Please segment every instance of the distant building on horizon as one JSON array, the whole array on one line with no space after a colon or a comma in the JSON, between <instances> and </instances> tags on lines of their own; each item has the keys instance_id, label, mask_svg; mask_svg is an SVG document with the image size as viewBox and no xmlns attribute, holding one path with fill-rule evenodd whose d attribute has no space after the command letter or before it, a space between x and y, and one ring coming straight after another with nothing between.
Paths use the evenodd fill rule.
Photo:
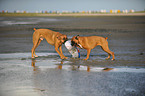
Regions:
<instances>
[{"instance_id":1,"label":"distant building on horizon","mask_svg":"<svg viewBox=\"0 0 145 96\"><path fill-rule=\"evenodd\" d=\"M70 13L77 13L88 14L92 14L100 12L101 13L133 13L136 11L132 9L128 10L127 9L123 10L116 10L112 9L108 11L106 9L102 9L97 11L92 10L82 11L66 11L68 10L58 11L48 10L42 11L44 10L38 11L37 10L34 12L29 12L25 10L24 11L16 10L12 11L14 12L9 12L12 13L44 13L47 14L45 13L54 14L60 14L65 13L63 14ZM0 13L9 13L8 11L9 10L2 10Z\"/></svg>"}]
</instances>

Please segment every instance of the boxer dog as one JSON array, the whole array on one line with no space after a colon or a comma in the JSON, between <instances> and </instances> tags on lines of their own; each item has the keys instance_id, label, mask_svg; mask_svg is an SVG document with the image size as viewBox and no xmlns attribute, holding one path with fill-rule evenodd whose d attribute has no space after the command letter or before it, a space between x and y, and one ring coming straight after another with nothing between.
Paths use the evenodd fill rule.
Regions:
<instances>
[{"instance_id":1,"label":"boxer dog","mask_svg":"<svg viewBox=\"0 0 145 96\"><path fill-rule=\"evenodd\" d=\"M89 57L91 50L97 46L98 45L100 45L103 50L109 54L109 56L105 59L109 59L112 54L113 59L112 57L112 60L115 60L114 52L110 51L108 45L107 36L106 38L98 36L92 36L86 37L82 37L78 35L79 36L74 36L71 40L71 45L74 46L88 50L87 51L87 56L84 60L90 59L89 58Z\"/></svg>"},{"instance_id":2,"label":"boxer dog","mask_svg":"<svg viewBox=\"0 0 145 96\"><path fill-rule=\"evenodd\" d=\"M34 31L33 36L33 45L31 53L32 51L32 58L39 57L35 54L35 50L39 45L44 38L45 38L48 43L56 47L55 48L56 51L59 55L61 59L66 59L68 58L64 56L62 50L62 44L63 44L68 40L66 35L62 34L58 32L53 31L48 29L36 29L34 28L35 33ZM59 47L59 51L58 49Z\"/></svg>"}]
</instances>

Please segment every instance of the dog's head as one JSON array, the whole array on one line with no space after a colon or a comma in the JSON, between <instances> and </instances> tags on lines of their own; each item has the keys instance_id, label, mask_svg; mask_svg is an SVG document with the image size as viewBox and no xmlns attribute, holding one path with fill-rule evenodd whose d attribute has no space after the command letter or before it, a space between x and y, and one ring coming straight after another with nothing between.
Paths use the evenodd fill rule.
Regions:
<instances>
[{"instance_id":1,"label":"dog's head","mask_svg":"<svg viewBox=\"0 0 145 96\"><path fill-rule=\"evenodd\" d=\"M60 41L63 45L68 39L66 35L62 34L63 35L57 36L58 40L60 40Z\"/></svg>"},{"instance_id":2,"label":"dog's head","mask_svg":"<svg viewBox=\"0 0 145 96\"><path fill-rule=\"evenodd\" d=\"M72 37L71 41L71 45L74 46L79 46L79 42L78 38L79 40L79 35Z\"/></svg>"}]
</instances>

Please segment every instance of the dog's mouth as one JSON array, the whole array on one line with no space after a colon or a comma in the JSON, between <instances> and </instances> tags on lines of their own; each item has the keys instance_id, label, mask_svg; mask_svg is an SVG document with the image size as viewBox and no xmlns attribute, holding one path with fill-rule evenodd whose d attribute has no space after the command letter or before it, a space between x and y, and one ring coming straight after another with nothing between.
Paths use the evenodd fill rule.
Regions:
<instances>
[{"instance_id":1,"label":"dog's mouth","mask_svg":"<svg viewBox=\"0 0 145 96\"><path fill-rule=\"evenodd\" d=\"M78 44L73 41L71 41L71 45L74 46L75 46L77 45Z\"/></svg>"},{"instance_id":2,"label":"dog's mouth","mask_svg":"<svg viewBox=\"0 0 145 96\"><path fill-rule=\"evenodd\" d=\"M64 45L67 40L68 42L68 38L65 38L63 43Z\"/></svg>"},{"instance_id":3,"label":"dog's mouth","mask_svg":"<svg viewBox=\"0 0 145 96\"><path fill-rule=\"evenodd\" d=\"M81 44L78 44L73 41L71 41L71 45L77 47L75 46L80 46L78 47L83 48Z\"/></svg>"},{"instance_id":4,"label":"dog's mouth","mask_svg":"<svg viewBox=\"0 0 145 96\"><path fill-rule=\"evenodd\" d=\"M76 42L72 41L71 42L71 46L76 46L74 47L79 46Z\"/></svg>"}]
</instances>

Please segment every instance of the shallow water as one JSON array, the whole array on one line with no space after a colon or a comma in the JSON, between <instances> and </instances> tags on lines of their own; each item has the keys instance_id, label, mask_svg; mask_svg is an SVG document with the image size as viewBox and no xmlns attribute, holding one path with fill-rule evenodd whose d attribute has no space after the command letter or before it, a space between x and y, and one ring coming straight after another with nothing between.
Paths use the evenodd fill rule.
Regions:
<instances>
[{"instance_id":1,"label":"shallow water","mask_svg":"<svg viewBox=\"0 0 145 96\"><path fill-rule=\"evenodd\" d=\"M97 96L144 96L145 84L145 54L145 38L144 40L145 33L145 17L110 17L44 17L0 17L0 95L3 96L33 96L31 95L40 96ZM85 61L83 60L86 56L86 50L80 48L81 58L77 59L71 58L70 54L63 44L63 50L65 56L70 57L66 60L61 60L58 55L55 51L54 47L50 45L44 40L36 50L36 54L40 57L31 60L32 36L34 27L37 28L48 28L62 33L67 35L71 39L74 35L86 36L97 35L106 37L107 35L110 49L115 52L115 61L105 60L107 53L103 52L99 46L93 49L90 56L89 60Z\"/></svg>"},{"instance_id":2,"label":"shallow water","mask_svg":"<svg viewBox=\"0 0 145 96\"><path fill-rule=\"evenodd\" d=\"M90 63L90 61L84 61L80 59L74 59L70 58L67 60L62 60L54 53L37 53L41 56L42 54L43 56L33 60L30 59L30 53L8 53L6 54L0 54L1 59L0 66L0 77L1 89L0 87L1 96L9 96L11 93L11 96L33 96L31 95L40 96L65 96L63 95L72 96L93 96L97 94L97 96L104 96L108 95L111 96L113 95L118 96L122 96L131 95L136 96L141 95L139 96L144 96L144 90L145 78L144 76L145 72L145 68L134 68L136 67L131 68L126 66L122 67L114 67L116 66L110 67L109 65L105 65L108 67L99 67L96 65Z\"/></svg>"}]
</instances>

